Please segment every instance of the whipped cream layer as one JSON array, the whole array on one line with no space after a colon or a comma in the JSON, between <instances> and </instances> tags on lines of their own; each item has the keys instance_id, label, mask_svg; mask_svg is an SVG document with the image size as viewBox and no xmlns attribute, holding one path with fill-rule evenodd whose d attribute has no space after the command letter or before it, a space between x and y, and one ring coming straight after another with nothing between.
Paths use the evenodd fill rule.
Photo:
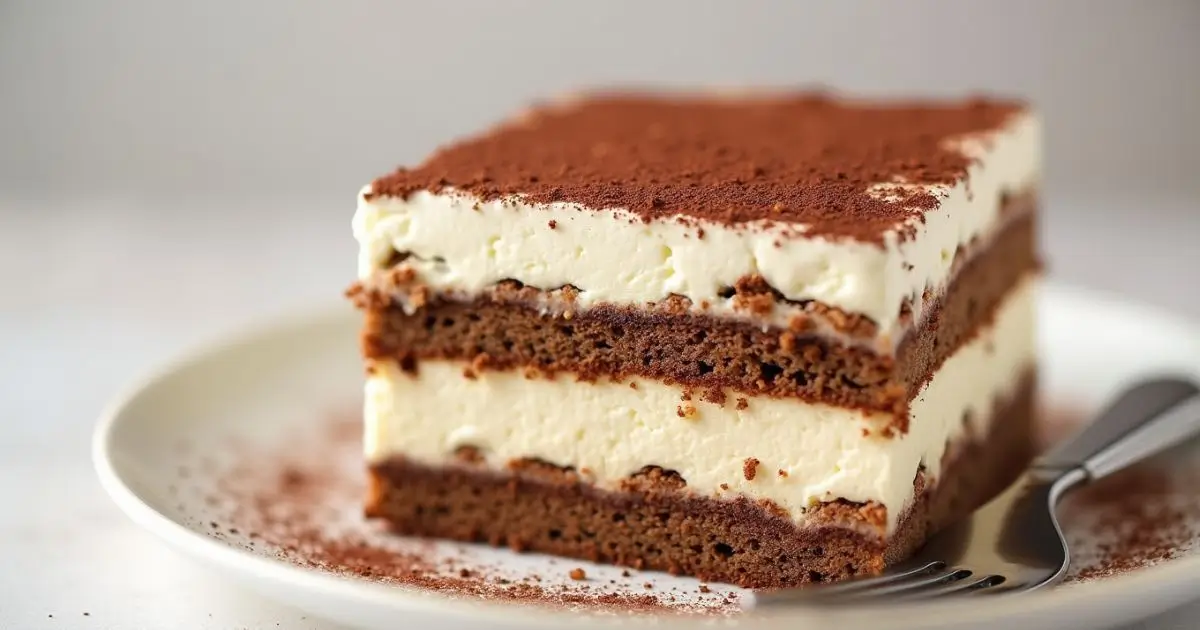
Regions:
<instances>
[{"instance_id":1,"label":"whipped cream layer","mask_svg":"<svg viewBox=\"0 0 1200 630\"><path fill-rule=\"evenodd\" d=\"M948 281L957 249L985 237L999 225L1002 195L1036 188L1041 162L1041 131L1037 117L1024 113L996 132L957 139L951 144L976 160L958 185L931 188L942 201L919 221L894 227L877 243L822 237L803 225L766 221L732 225L684 216L646 222L621 208L593 209L569 203L529 204L519 196L487 202L460 192L436 194L420 190L406 198L370 196L370 186L362 190L352 226L360 247L358 276L364 281L389 264L396 251L411 255L407 262L431 290L469 296L508 278L545 291L570 284L579 290L577 309L600 303L641 306L676 294L689 298L694 308L713 314L743 316L725 290L746 276L761 276L790 301L813 300L875 321L882 339L899 341L901 305L909 300L918 311L925 288L941 289ZM794 308L785 304L753 317L784 326ZM880 182L872 192L885 199L901 182Z\"/></svg>"},{"instance_id":2,"label":"whipped cream layer","mask_svg":"<svg viewBox=\"0 0 1200 630\"><path fill-rule=\"evenodd\" d=\"M910 431L902 435L883 435L891 416L778 398L756 397L740 410L733 391L724 406L699 400L683 401L681 389L651 380L633 379L622 382L578 382L570 376L527 378L514 371L480 371L472 378L464 378L464 362L422 361L415 376L388 362L375 364L366 386L365 452L371 462L398 455L429 465L456 464L455 449L465 446L476 447L489 465L501 469L514 459L533 458L583 471L599 486L613 489L644 466L655 465L678 472L686 480L688 490L707 496L744 495L772 500L799 521L811 504L841 498L856 502L876 501L887 508L889 533L913 497L913 480L920 465L936 480L946 447L970 432L979 436L987 428L994 403L1013 394L1023 374L1033 367L1036 278L1030 277L1010 293L991 324L952 355L911 403ZM758 474L748 481L743 471L747 457L759 460Z\"/></svg>"}]
</instances>

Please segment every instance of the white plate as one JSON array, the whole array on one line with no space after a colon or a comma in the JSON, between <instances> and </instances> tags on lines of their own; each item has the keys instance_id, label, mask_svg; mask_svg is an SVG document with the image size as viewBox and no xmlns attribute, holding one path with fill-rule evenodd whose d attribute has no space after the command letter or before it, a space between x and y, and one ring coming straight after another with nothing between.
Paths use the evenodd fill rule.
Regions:
<instances>
[{"instance_id":1,"label":"white plate","mask_svg":"<svg viewBox=\"0 0 1200 630\"><path fill-rule=\"evenodd\" d=\"M705 595L694 580L644 572L625 577L619 569L471 545L421 542L383 535L363 525L357 511L362 466L355 437L331 413L355 408L361 396L361 365L357 352L358 315L343 307L277 323L199 351L141 381L106 411L96 431L93 456L102 485L132 519L181 551L253 589L319 616L360 627L390 628L399 623L474 622L480 626L550 624L583 627L608 623L674 625L690 621L670 613L626 615L626 605L615 606L616 615L584 600L601 593L685 604L690 609L741 596L738 589L716 585ZM1194 597L1200 584L1200 554L1191 554L1191 539L1200 537L1200 511L1188 512L1176 552L1136 570L1010 599L991 598L853 610L797 610L731 616L723 621L754 629L826 626L861 627L887 619L889 628L1075 628L1108 626L1145 616ZM1047 287L1041 307L1042 375L1050 400L1094 408L1132 376L1165 370L1200 376L1200 327L1157 311L1074 289ZM485 594L503 591L499 578L529 582L548 593L576 593L577 609L496 600L345 575L343 560L332 561L324 543L303 538L289 551L286 540L254 530L283 523L290 527L352 532L365 545L430 557L435 575L456 575L462 566L487 579ZM305 509L296 498L278 501L260 493L266 478L285 479L287 465L326 475L321 496L304 498L325 504L300 516L274 516L274 525L263 525L264 509ZM1085 532L1073 537L1083 563L1096 554L1099 542ZM1191 446L1171 470L1200 471ZM566 575L574 567L586 568L587 581L571 581Z\"/></svg>"}]
</instances>

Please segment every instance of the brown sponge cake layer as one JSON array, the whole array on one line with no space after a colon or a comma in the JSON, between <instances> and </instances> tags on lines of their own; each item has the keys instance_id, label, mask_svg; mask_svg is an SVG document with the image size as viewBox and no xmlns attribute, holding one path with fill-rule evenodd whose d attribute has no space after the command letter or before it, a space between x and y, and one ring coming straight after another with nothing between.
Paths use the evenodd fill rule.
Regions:
<instances>
[{"instance_id":1,"label":"brown sponge cake layer","mask_svg":"<svg viewBox=\"0 0 1200 630\"><path fill-rule=\"evenodd\" d=\"M683 478L651 468L616 489L600 489L572 471L525 461L511 463L507 470L489 469L466 452L444 466L421 465L396 456L371 466L367 515L385 520L397 533L477 542L690 576L756 588L784 587L878 573L887 565L905 559L935 531L966 514L1011 482L1030 459L1035 377L1030 370L1012 395L995 405L988 435L968 435L947 451L939 478L929 481L920 473L914 481L915 500L890 537L884 535L885 510L881 506L837 501L813 507L799 526L771 504L745 498L721 499L690 493Z\"/></svg>"},{"instance_id":2,"label":"brown sponge cake layer","mask_svg":"<svg viewBox=\"0 0 1200 630\"><path fill-rule=\"evenodd\" d=\"M942 362L990 321L1010 290L1039 268L1035 245L1035 220L1031 200L1027 210L1014 213L986 247L966 259L946 291L927 305L920 324L907 333L892 356L821 332L771 328L740 320L701 315L685 308L642 309L603 305L578 312L548 310L536 290L507 285L495 287L490 294L464 301L417 292L407 311L389 290L361 286L354 297L366 314L361 344L368 360L396 360L407 369L418 369L423 358L469 361L472 370L521 369L547 373L569 372L583 379L643 377L676 384L721 403L725 390L755 396L791 397L851 408L896 413L898 429L906 430L906 406Z\"/></svg>"}]
</instances>

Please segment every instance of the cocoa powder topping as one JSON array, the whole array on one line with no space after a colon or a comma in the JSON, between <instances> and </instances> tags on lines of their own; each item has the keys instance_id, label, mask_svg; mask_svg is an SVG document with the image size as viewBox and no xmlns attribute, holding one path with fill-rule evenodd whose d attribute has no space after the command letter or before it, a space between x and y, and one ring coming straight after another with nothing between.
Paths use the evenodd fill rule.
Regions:
<instances>
[{"instance_id":1,"label":"cocoa powder topping","mask_svg":"<svg viewBox=\"0 0 1200 630\"><path fill-rule=\"evenodd\" d=\"M374 182L371 196L405 197L419 190L438 192L453 188L489 201L519 195L534 203L571 202L590 208L625 208L644 220L680 216L737 224L763 219L809 225L809 232L876 242L884 232L939 205L936 195L922 190L888 189L898 197L885 201L866 194L869 187L887 183L953 184L963 179L971 160L953 147L953 138L996 130L1025 106L1019 102L978 98L960 100L852 101L817 92L796 92L729 98L690 94L610 92L589 95L571 102L543 105L488 132L448 145L414 168L403 168Z\"/></svg>"}]
</instances>

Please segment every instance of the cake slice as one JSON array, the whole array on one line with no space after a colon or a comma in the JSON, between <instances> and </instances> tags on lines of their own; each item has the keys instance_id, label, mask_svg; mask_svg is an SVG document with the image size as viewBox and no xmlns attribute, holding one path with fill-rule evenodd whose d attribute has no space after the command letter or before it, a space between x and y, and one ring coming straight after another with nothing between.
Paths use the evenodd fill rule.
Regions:
<instances>
[{"instance_id":1,"label":"cake slice","mask_svg":"<svg viewBox=\"0 0 1200 630\"><path fill-rule=\"evenodd\" d=\"M485 133L445 147L421 164L378 179L362 190L353 225L361 250L353 299L366 315L361 347L366 360L365 447L371 483L365 511L403 534L475 541L756 587L779 587L872 574L914 552L935 530L971 510L1012 480L1028 460L1035 381L1034 308L1039 269L1035 233L1040 157L1039 121L1023 104L998 100L864 102L819 93L721 94L600 93L541 105Z\"/></svg>"}]
</instances>

